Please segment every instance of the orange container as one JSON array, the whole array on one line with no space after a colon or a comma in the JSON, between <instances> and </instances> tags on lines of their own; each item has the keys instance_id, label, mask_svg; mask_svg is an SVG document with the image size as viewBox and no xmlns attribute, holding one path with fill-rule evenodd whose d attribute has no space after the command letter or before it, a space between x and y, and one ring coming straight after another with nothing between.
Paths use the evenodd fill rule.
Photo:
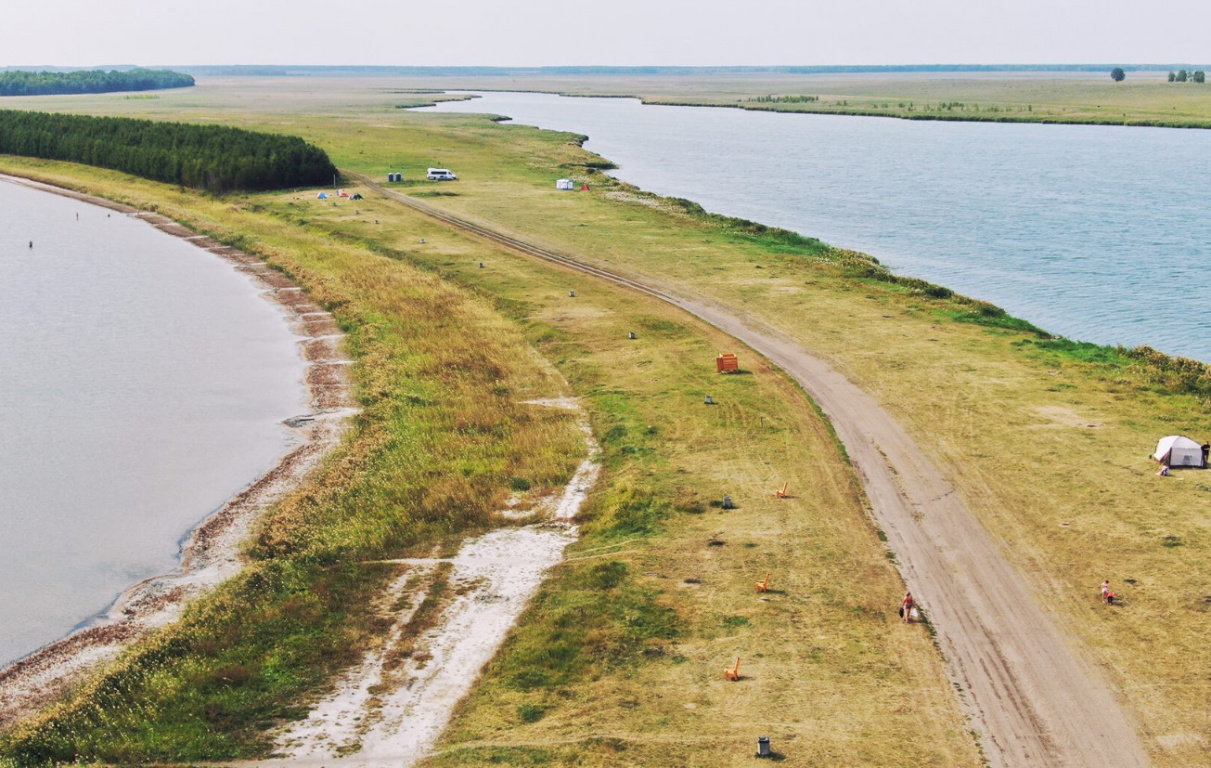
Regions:
<instances>
[{"instance_id":1,"label":"orange container","mask_svg":"<svg viewBox=\"0 0 1211 768\"><path fill-rule=\"evenodd\" d=\"M717 372L733 372L738 370L738 359L736 355L731 353L722 353L716 357Z\"/></svg>"}]
</instances>

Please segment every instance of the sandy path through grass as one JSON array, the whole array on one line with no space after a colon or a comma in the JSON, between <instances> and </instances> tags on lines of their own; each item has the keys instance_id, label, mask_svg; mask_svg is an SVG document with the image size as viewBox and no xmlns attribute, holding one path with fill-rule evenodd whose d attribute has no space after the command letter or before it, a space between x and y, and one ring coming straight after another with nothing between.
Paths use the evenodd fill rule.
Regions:
<instances>
[{"instance_id":1,"label":"sandy path through grass","mask_svg":"<svg viewBox=\"0 0 1211 768\"><path fill-rule=\"evenodd\" d=\"M412 581L429 581L429 586L403 600L387 643L339 681L335 691L312 710L307 719L295 723L279 737L277 755L292 764L407 767L432 752L456 705L468 692L542 582L547 571L562 559L565 548L576 540L576 528L571 522L598 477L597 448L586 417L579 422L589 452L554 505L537 505L536 512L552 509L548 518L536 524L493 531L465 542L452 559L424 558L388 561L408 568L389 589L384 602L398 602ZM432 574L445 563L450 569L444 590L455 595L446 603L439 603L436 623L413 641L407 637L410 621L424 610L423 603L434 583ZM579 410L579 404L569 399L531 401L534 406ZM412 641L408 654L397 653L399 645Z\"/></svg>"},{"instance_id":2,"label":"sandy path through grass","mask_svg":"<svg viewBox=\"0 0 1211 768\"><path fill-rule=\"evenodd\" d=\"M738 316L729 307L678 296L631 277L624 277L533 245L391 191L363 177L368 186L448 224L531 255L568 266L657 297L683 309L751 347L788 373L812 396L831 421L856 468L878 523L886 532L905 581L928 613L962 702L980 733L986 756L993 766L1141 766L1150 764L1139 737L1111 688L1087 659L1076 639L1063 634L1040 604L1020 573L1004 558L994 542L938 468L876 400L790 338Z\"/></svg>"}]
</instances>

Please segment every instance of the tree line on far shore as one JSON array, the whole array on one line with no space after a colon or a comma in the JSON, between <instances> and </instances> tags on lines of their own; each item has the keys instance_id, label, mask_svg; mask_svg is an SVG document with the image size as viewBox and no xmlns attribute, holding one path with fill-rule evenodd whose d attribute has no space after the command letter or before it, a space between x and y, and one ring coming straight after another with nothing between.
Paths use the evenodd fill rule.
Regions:
<instances>
[{"instance_id":1,"label":"tree line on far shore","mask_svg":"<svg viewBox=\"0 0 1211 768\"><path fill-rule=\"evenodd\" d=\"M19 70L0 72L0 96L105 93L123 91L141 91L188 87L195 85L195 79L189 75L166 70L133 69L128 71L113 71L94 70L63 72L40 72Z\"/></svg>"},{"instance_id":2,"label":"tree line on far shore","mask_svg":"<svg viewBox=\"0 0 1211 768\"><path fill-rule=\"evenodd\" d=\"M1196 70L1189 73L1185 68L1177 71L1169 71L1168 76L1168 82L1184 82L1205 83L1205 71L1201 70ZM1111 72L1111 78L1116 82L1122 82L1126 76L1124 70L1120 67L1115 67Z\"/></svg>"},{"instance_id":3,"label":"tree line on far shore","mask_svg":"<svg viewBox=\"0 0 1211 768\"><path fill-rule=\"evenodd\" d=\"M223 126L160 122L136 119L0 110L0 153L81 163L119 171L156 181L219 192L238 190L257 191L330 183L337 171L325 152L298 137L254 132Z\"/></svg>"},{"instance_id":4,"label":"tree line on far shore","mask_svg":"<svg viewBox=\"0 0 1211 768\"><path fill-rule=\"evenodd\" d=\"M1205 83L1205 71L1201 70L1197 70L1190 72L1184 69L1175 72L1171 70L1168 74L1168 82L1184 82Z\"/></svg>"}]
</instances>

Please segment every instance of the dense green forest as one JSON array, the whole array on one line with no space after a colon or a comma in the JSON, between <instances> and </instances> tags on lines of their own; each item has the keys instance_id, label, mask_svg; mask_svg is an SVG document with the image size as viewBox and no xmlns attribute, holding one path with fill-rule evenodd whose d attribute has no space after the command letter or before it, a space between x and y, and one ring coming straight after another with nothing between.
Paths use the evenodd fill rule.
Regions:
<instances>
[{"instance_id":1,"label":"dense green forest","mask_svg":"<svg viewBox=\"0 0 1211 768\"><path fill-rule=\"evenodd\" d=\"M221 192L235 190L267 190L331 182L337 171L324 151L296 137L253 132L222 126L183 124L121 118L0 110L0 153L74 162L121 171L156 181Z\"/></svg>"},{"instance_id":2,"label":"dense green forest","mask_svg":"<svg viewBox=\"0 0 1211 768\"><path fill-rule=\"evenodd\" d=\"M20 70L0 72L0 96L102 93L122 91L140 91L187 87L193 86L196 82L192 76L171 71L162 70L134 69L127 71L111 71L93 70L66 72L24 71Z\"/></svg>"}]
</instances>

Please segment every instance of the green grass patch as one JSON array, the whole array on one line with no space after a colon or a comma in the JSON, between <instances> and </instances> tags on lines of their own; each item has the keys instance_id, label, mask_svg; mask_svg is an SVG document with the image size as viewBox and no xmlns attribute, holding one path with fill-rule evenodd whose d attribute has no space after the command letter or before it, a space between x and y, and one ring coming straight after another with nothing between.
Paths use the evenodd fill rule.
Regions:
<instances>
[{"instance_id":1,"label":"green grass patch","mask_svg":"<svg viewBox=\"0 0 1211 768\"><path fill-rule=\"evenodd\" d=\"M523 621L486 673L518 691L552 691L585 680L603 676L620 667L638 662L650 641L671 639L677 636L680 626L675 610L662 604L657 592L638 583L625 562L608 560L600 562L570 563L560 567L560 577L553 583L544 586L527 611L528 620Z\"/></svg>"}]
</instances>

